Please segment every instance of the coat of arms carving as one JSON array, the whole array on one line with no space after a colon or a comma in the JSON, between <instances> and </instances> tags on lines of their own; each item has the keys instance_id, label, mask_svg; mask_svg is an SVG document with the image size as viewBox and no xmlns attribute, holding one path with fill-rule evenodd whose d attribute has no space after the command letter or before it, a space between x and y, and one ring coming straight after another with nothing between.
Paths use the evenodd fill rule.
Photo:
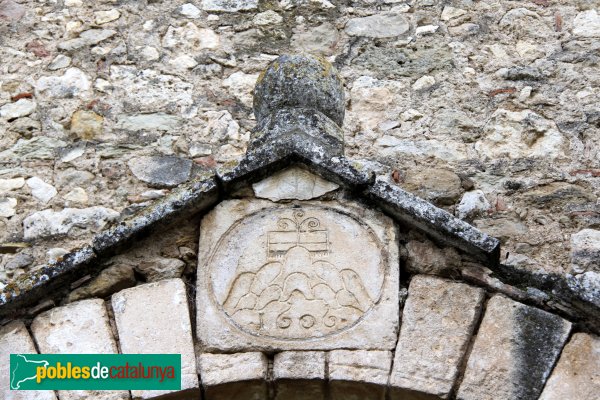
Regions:
<instances>
[{"instance_id":1,"label":"coat of arms carving","mask_svg":"<svg viewBox=\"0 0 600 400\"><path fill-rule=\"evenodd\" d=\"M372 306L373 302L360 276L354 269L359 266L345 265L336 265L336 256L330 248L328 229L322 226L318 218L305 215L304 210L289 211L292 217L281 217L277 222L277 230L267 231L266 261L249 271L241 271L235 276L223 306L224 310L237 324L258 333L264 332L292 338L319 336L341 329L354 323Z\"/></svg>"},{"instance_id":2,"label":"coat of arms carving","mask_svg":"<svg viewBox=\"0 0 600 400\"><path fill-rule=\"evenodd\" d=\"M341 206L337 203L307 202L300 204L276 204L265 201L231 200L220 205L203 220L201 228L198 305L198 331L205 348L234 349L267 348L316 348L337 345L362 348L387 348L394 345L398 322L391 312L397 308L398 276L389 265L398 263L395 227L384 217L375 212ZM379 338L376 342L369 330L377 325Z\"/></svg>"}]
</instances>

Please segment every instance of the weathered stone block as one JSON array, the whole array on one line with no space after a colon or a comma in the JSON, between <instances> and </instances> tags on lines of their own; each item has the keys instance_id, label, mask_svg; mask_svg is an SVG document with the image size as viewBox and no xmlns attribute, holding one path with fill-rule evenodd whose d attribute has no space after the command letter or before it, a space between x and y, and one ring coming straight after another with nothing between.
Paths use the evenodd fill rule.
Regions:
<instances>
[{"instance_id":1,"label":"weathered stone block","mask_svg":"<svg viewBox=\"0 0 600 400\"><path fill-rule=\"evenodd\" d=\"M300 400L312 400L323 399L325 395L325 383L326 373L325 369L326 359L326 352L304 351L289 351L276 354L274 358L273 369L273 375L276 381L277 394L276 399L281 400L292 398Z\"/></svg>"},{"instance_id":2,"label":"weathered stone block","mask_svg":"<svg viewBox=\"0 0 600 400\"><path fill-rule=\"evenodd\" d=\"M570 332L571 324L556 315L513 301L502 295L495 295L488 302L485 314L469 357L465 374L457 395L458 400L507 400L518 399L522 400L537 399L552 368Z\"/></svg>"},{"instance_id":3,"label":"weathered stone block","mask_svg":"<svg viewBox=\"0 0 600 400\"><path fill-rule=\"evenodd\" d=\"M459 268L461 264L461 259L459 254L453 247L447 247L441 248L437 246L432 242L428 240L425 241L411 240L405 245L407 252L407 258L405 266L406 270L413 273L432 275L439 275L446 276Z\"/></svg>"},{"instance_id":4,"label":"weathered stone block","mask_svg":"<svg viewBox=\"0 0 600 400\"><path fill-rule=\"evenodd\" d=\"M392 353L388 351L342 350L335 350L328 353L329 361L329 379L332 381L337 380L370 383L380 385L386 385L388 381L392 360Z\"/></svg>"},{"instance_id":5,"label":"weathered stone block","mask_svg":"<svg viewBox=\"0 0 600 400\"><path fill-rule=\"evenodd\" d=\"M584 229L571 236L571 270L575 273L583 273L589 271L600 271L600 230L588 229Z\"/></svg>"},{"instance_id":6,"label":"weathered stone block","mask_svg":"<svg viewBox=\"0 0 600 400\"><path fill-rule=\"evenodd\" d=\"M204 351L293 350L316 350L344 348L392 350L395 345L398 326L398 301L399 265L395 226L391 220L378 212L340 205L336 202L305 202L301 205L280 205L265 201L232 200L223 202L204 218L201 224L197 294L198 336Z\"/></svg>"},{"instance_id":7,"label":"weathered stone block","mask_svg":"<svg viewBox=\"0 0 600 400\"><path fill-rule=\"evenodd\" d=\"M174 187L186 181L190 176L192 165L192 161L174 156L144 156L142 157L132 158L127 164L132 172L137 178L153 187Z\"/></svg>"},{"instance_id":8,"label":"weathered stone block","mask_svg":"<svg viewBox=\"0 0 600 400\"><path fill-rule=\"evenodd\" d=\"M240 0L236 1L218 0L202 0L201 4L203 10L211 12L235 12L248 10L252 10L258 8L258 0Z\"/></svg>"},{"instance_id":9,"label":"weathered stone block","mask_svg":"<svg viewBox=\"0 0 600 400\"><path fill-rule=\"evenodd\" d=\"M107 311L103 299L91 299L72 303L62 307L56 307L37 316L32 323L31 330L41 352L49 354L62 353L85 354L89 353L108 354L118 354L118 348L110 327ZM59 397L66 400L83 400L91 398L102 400L122 400L130 398L128 391L58 391Z\"/></svg>"},{"instance_id":10,"label":"weathered stone block","mask_svg":"<svg viewBox=\"0 0 600 400\"><path fill-rule=\"evenodd\" d=\"M378 13L369 17L353 18L349 20L345 27L346 33L351 36L362 36L376 38L388 38L398 36L406 33L410 28L409 21L403 15L394 13Z\"/></svg>"},{"instance_id":11,"label":"weathered stone block","mask_svg":"<svg viewBox=\"0 0 600 400\"><path fill-rule=\"evenodd\" d=\"M262 380L266 378L267 368L268 362L264 354L257 352L250 352L248 353L226 354L201 354L199 358L200 372L202 383L205 387L235 382L250 380Z\"/></svg>"},{"instance_id":12,"label":"weathered stone block","mask_svg":"<svg viewBox=\"0 0 600 400\"><path fill-rule=\"evenodd\" d=\"M328 353L329 367L329 375L331 396L333 400L352 399L383 400L392 363L392 353L389 351L368 351L360 350L356 351L344 350L338 350Z\"/></svg>"},{"instance_id":13,"label":"weathered stone block","mask_svg":"<svg viewBox=\"0 0 600 400\"><path fill-rule=\"evenodd\" d=\"M327 193L337 189L339 185L325 180L314 174L298 167L291 167L252 185L256 196L260 198L265 198L274 201L295 199L302 200L308 200L319 197Z\"/></svg>"},{"instance_id":14,"label":"weathered stone block","mask_svg":"<svg viewBox=\"0 0 600 400\"><path fill-rule=\"evenodd\" d=\"M258 79L254 91L254 101L253 105L254 113L259 124L270 114L282 108L305 108L317 110L331 119L338 125L342 125L345 113L343 84L336 70L326 59L303 55L282 55L272 62Z\"/></svg>"},{"instance_id":15,"label":"weathered stone block","mask_svg":"<svg viewBox=\"0 0 600 400\"><path fill-rule=\"evenodd\" d=\"M326 353L315 351L289 351L276 354L274 358L273 373L275 379L325 379L325 371Z\"/></svg>"},{"instance_id":16,"label":"weathered stone block","mask_svg":"<svg viewBox=\"0 0 600 400\"><path fill-rule=\"evenodd\" d=\"M600 338L584 333L575 333L563 350L559 360L550 377L539 400L586 400L598 397L600 390Z\"/></svg>"},{"instance_id":17,"label":"weathered stone block","mask_svg":"<svg viewBox=\"0 0 600 400\"><path fill-rule=\"evenodd\" d=\"M460 365L479 316L485 293L482 289L430 276L418 275L413 278L410 284L408 298L404 307L400 336L395 355L394 365L389 384L395 388L394 393L395 398L404 399L408 396L408 392L414 392L435 395L444 399L448 397L458 374Z\"/></svg>"},{"instance_id":18,"label":"weathered stone block","mask_svg":"<svg viewBox=\"0 0 600 400\"><path fill-rule=\"evenodd\" d=\"M258 352L248 352L250 353L227 354L200 354L199 359L200 374L205 391L207 399L221 400L241 400L245 399L260 400L267 399L267 389L265 381L267 375L268 363L266 356Z\"/></svg>"},{"instance_id":19,"label":"weathered stone block","mask_svg":"<svg viewBox=\"0 0 600 400\"><path fill-rule=\"evenodd\" d=\"M87 297L104 297L124 289L135 285L136 281L133 269L130 265L118 264L104 269L94 278L83 286L77 288L70 293L67 300L71 302L83 299Z\"/></svg>"},{"instance_id":20,"label":"weathered stone block","mask_svg":"<svg viewBox=\"0 0 600 400\"><path fill-rule=\"evenodd\" d=\"M148 399L170 394L169 399L181 399L194 398L198 396L199 390L195 356L185 284L181 279L171 279L142 285L124 290L112 296L112 304L122 353L136 353L147 354L156 353L181 354L181 392L175 394L171 391L160 391L132 390L133 398Z\"/></svg>"},{"instance_id":21,"label":"weathered stone block","mask_svg":"<svg viewBox=\"0 0 600 400\"><path fill-rule=\"evenodd\" d=\"M426 200L442 205L446 205L455 204L461 194L461 182L459 176L453 172L445 169L431 168L425 168L421 167L406 172L406 177L402 185L404 189Z\"/></svg>"},{"instance_id":22,"label":"weathered stone block","mask_svg":"<svg viewBox=\"0 0 600 400\"><path fill-rule=\"evenodd\" d=\"M10 380L10 354L32 354L37 353L35 346L25 326L22 321L14 321L0 328L0 358L2 361L0 364L0 398L10 400L57 400L53 391L31 391L11 390L11 386L17 388L19 383Z\"/></svg>"}]
</instances>

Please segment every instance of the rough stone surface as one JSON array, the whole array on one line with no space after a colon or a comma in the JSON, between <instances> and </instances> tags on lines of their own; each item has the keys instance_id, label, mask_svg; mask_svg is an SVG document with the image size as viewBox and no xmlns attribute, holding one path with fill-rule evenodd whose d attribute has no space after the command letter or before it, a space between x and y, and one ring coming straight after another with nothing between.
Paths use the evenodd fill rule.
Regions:
<instances>
[{"instance_id":1,"label":"rough stone surface","mask_svg":"<svg viewBox=\"0 0 600 400\"><path fill-rule=\"evenodd\" d=\"M259 76L259 74L247 74L240 71L233 73L223 80L223 86L228 89L245 105L251 107L253 103L253 99L252 92Z\"/></svg>"},{"instance_id":2,"label":"rough stone surface","mask_svg":"<svg viewBox=\"0 0 600 400\"><path fill-rule=\"evenodd\" d=\"M75 284L74 279L85 278L84 274L93 272L103 265L97 262L99 257L105 257L126 244L132 246L150 232L154 230L164 229L165 225L171 222L184 220L205 212L214 205L218 199L217 184L211 176L203 180L185 184L161 200L147 207L143 211L123 220L117 225L95 236L92 245L85 245L69 252L54 263L44 265L33 275L20 276L10 285L5 286L0 293L0 316L14 315L14 312L38 303L46 293L54 293L56 288ZM176 254L192 263L195 258L192 253L195 246L192 232L197 231L196 224L179 225L178 235L166 234L157 241L157 236L151 236L152 244L139 253L142 258L151 255ZM9 243L1 247L12 251L29 248L26 243Z\"/></svg>"},{"instance_id":3,"label":"rough stone surface","mask_svg":"<svg viewBox=\"0 0 600 400\"><path fill-rule=\"evenodd\" d=\"M554 159L564 157L565 145L565 139L558 129L555 123L530 110L516 111L511 111L504 109L499 109L492 115L492 119L484 126L485 138L474 145L483 156L491 158L507 157L513 159L521 157L545 157L549 159Z\"/></svg>"},{"instance_id":4,"label":"rough stone surface","mask_svg":"<svg viewBox=\"0 0 600 400\"><path fill-rule=\"evenodd\" d=\"M84 96L88 94L91 87L91 83L88 76L81 70L77 68L68 68L62 76L58 77L57 76L43 77L38 80L36 86L36 90L41 94L53 98L68 98L76 96Z\"/></svg>"},{"instance_id":5,"label":"rough stone surface","mask_svg":"<svg viewBox=\"0 0 600 400\"><path fill-rule=\"evenodd\" d=\"M31 275L19 276L14 282L14 284L5 286L0 294L0 315L5 316L14 316L17 311L19 314L24 307L36 304L41 302L40 293L52 293L55 288L66 281L70 285L74 276L80 275L91 262L95 261L96 255L90 246L84 246L66 254L59 260L51 260L45 265L35 274ZM24 243L14 243L19 248L23 248Z\"/></svg>"},{"instance_id":6,"label":"rough stone surface","mask_svg":"<svg viewBox=\"0 0 600 400\"><path fill-rule=\"evenodd\" d=\"M265 381L268 373L268 361L264 354L255 352L227 354L200 354L198 360L203 387L206 398L217 400L240 400L251 399L262 400L268 398L268 389Z\"/></svg>"},{"instance_id":7,"label":"rough stone surface","mask_svg":"<svg viewBox=\"0 0 600 400\"><path fill-rule=\"evenodd\" d=\"M571 253L572 271L577 274L588 272L600 272L600 231L593 229L584 229L571 236Z\"/></svg>"},{"instance_id":8,"label":"rough stone surface","mask_svg":"<svg viewBox=\"0 0 600 400\"><path fill-rule=\"evenodd\" d=\"M600 340L598 337L583 333L576 333L572 337L563 350L559 360L545 386L539 400L560 400L564 399L577 400L585 400L594 398L600 391Z\"/></svg>"},{"instance_id":9,"label":"rough stone surface","mask_svg":"<svg viewBox=\"0 0 600 400\"><path fill-rule=\"evenodd\" d=\"M338 125L319 111L301 108L285 108L271 114L254 130L248 147L249 151L255 153L252 158L265 166L257 151L261 151L261 156L273 152L292 151L299 153L306 151L313 156L317 154L319 160L324 161L325 157L342 156L344 151L344 138L341 130ZM307 147L306 142L311 142L311 146Z\"/></svg>"},{"instance_id":10,"label":"rough stone surface","mask_svg":"<svg viewBox=\"0 0 600 400\"><path fill-rule=\"evenodd\" d=\"M119 292L112 296L112 304L122 353L139 353L143 354L162 353L181 353L181 390L192 395L198 392L198 379L187 297L185 285L181 279L172 279L142 285ZM149 399L173 391L159 391L133 390L131 395L135 398Z\"/></svg>"},{"instance_id":11,"label":"rough stone surface","mask_svg":"<svg viewBox=\"0 0 600 400\"><path fill-rule=\"evenodd\" d=\"M292 398L298 400L314 400L325 399L326 391L326 358L327 356L325 352L306 351L290 351L276 354L273 363L273 376L276 386L276 395L275 400L284 400Z\"/></svg>"},{"instance_id":12,"label":"rough stone surface","mask_svg":"<svg viewBox=\"0 0 600 400\"><path fill-rule=\"evenodd\" d=\"M179 117L162 113L150 113L152 114L130 115L125 115L120 117L117 126L118 128L130 131L157 130L162 131L169 131L178 127L181 121Z\"/></svg>"},{"instance_id":13,"label":"rough stone surface","mask_svg":"<svg viewBox=\"0 0 600 400\"><path fill-rule=\"evenodd\" d=\"M57 307L37 316L32 323L31 328L36 342L41 353L56 354L114 354L118 353L117 345L112 333L104 301L100 299L79 301L62 307ZM129 391L58 391L60 399L74 400L87 399L91 397L101 400L124 400L129 398Z\"/></svg>"},{"instance_id":14,"label":"rough stone surface","mask_svg":"<svg viewBox=\"0 0 600 400\"><path fill-rule=\"evenodd\" d=\"M374 176L362 163L352 163L348 158L332 156L340 151L340 142L336 140L329 144L338 143L330 147L327 143L320 141L313 136L309 135L314 141L310 147L305 146L306 137L301 137L288 136L281 138L273 143L265 142L265 146L260 146L253 150L238 164L231 168L221 168L217 170L217 174L223 185L229 191L234 191L247 186L249 182L254 182L266 178L268 173L280 170L275 166L284 167L291 164L306 164L301 160L312 160L317 163L311 165L316 173L326 179L354 190L359 190L372 183ZM292 130L298 130L302 125L302 119L294 121ZM328 119L329 125L325 124L320 126L332 128L337 125ZM322 133L318 128L320 124L316 124L314 134ZM323 119L327 119L322 114L313 114L316 118L320 115Z\"/></svg>"},{"instance_id":15,"label":"rough stone surface","mask_svg":"<svg viewBox=\"0 0 600 400\"><path fill-rule=\"evenodd\" d=\"M391 352L383 351L358 351L339 350L328 353L329 381L329 387L330 399L335 400L351 399L354 400L383 400L385 397L385 386L387 383L392 361L392 356Z\"/></svg>"},{"instance_id":16,"label":"rough stone surface","mask_svg":"<svg viewBox=\"0 0 600 400\"><path fill-rule=\"evenodd\" d=\"M251 10L258 8L258 0L202 0L202 8L206 11L216 11L231 12Z\"/></svg>"},{"instance_id":17,"label":"rough stone surface","mask_svg":"<svg viewBox=\"0 0 600 400\"><path fill-rule=\"evenodd\" d=\"M595 271L588 271L581 274L573 275L567 274L567 282L568 286L577 296L579 298L591 304L596 307L600 307L600 273Z\"/></svg>"},{"instance_id":18,"label":"rough stone surface","mask_svg":"<svg viewBox=\"0 0 600 400\"><path fill-rule=\"evenodd\" d=\"M468 219L476 217L482 215L487 212L491 210L491 206L486 198L484 192L480 190L476 190L464 193L457 207L457 216L462 219Z\"/></svg>"},{"instance_id":19,"label":"rough stone surface","mask_svg":"<svg viewBox=\"0 0 600 400\"><path fill-rule=\"evenodd\" d=\"M220 40L219 36L212 29L203 28L199 28L196 24L189 22L181 27L177 28L170 25L161 42L163 47L169 49L176 49L188 51L198 51L204 49L214 49L218 47ZM174 53L175 58L190 57L188 54Z\"/></svg>"},{"instance_id":20,"label":"rough stone surface","mask_svg":"<svg viewBox=\"0 0 600 400\"><path fill-rule=\"evenodd\" d=\"M426 90L430 88L436 83L435 79L431 76L425 75L414 82L412 86L412 89L416 91L422 90Z\"/></svg>"},{"instance_id":21,"label":"rough stone surface","mask_svg":"<svg viewBox=\"0 0 600 400\"><path fill-rule=\"evenodd\" d=\"M164 279L177 278L181 277L186 264L180 259L160 257L149 261L142 261L136 266L136 270L145 277L145 279L149 282L159 281Z\"/></svg>"},{"instance_id":22,"label":"rough stone surface","mask_svg":"<svg viewBox=\"0 0 600 400\"><path fill-rule=\"evenodd\" d=\"M199 356L199 370L203 386L208 387L234 382L258 380L262 380L266 378L268 364L267 359L264 354L257 352L247 352L249 353L226 354L214 354L204 353Z\"/></svg>"},{"instance_id":23,"label":"rough stone surface","mask_svg":"<svg viewBox=\"0 0 600 400\"><path fill-rule=\"evenodd\" d=\"M272 10L270 10L257 14L253 19L253 23L258 26L262 26L275 25L280 23L284 20L278 13Z\"/></svg>"},{"instance_id":24,"label":"rough stone surface","mask_svg":"<svg viewBox=\"0 0 600 400\"><path fill-rule=\"evenodd\" d=\"M110 329L107 313L103 299L92 299L73 303L62 307L57 307L38 316L34 319L31 328L36 341L42 353L97 353L108 354L117 353L116 342Z\"/></svg>"},{"instance_id":25,"label":"rough stone surface","mask_svg":"<svg viewBox=\"0 0 600 400\"><path fill-rule=\"evenodd\" d=\"M259 125L269 115L278 109L287 108L305 108L317 110L325 115L341 126L344 118L344 93L340 78L335 68L327 60L313 56L285 55L274 60L259 78L254 91L254 104L253 108Z\"/></svg>"},{"instance_id":26,"label":"rough stone surface","mask_svg":"<svg viewBox=\"0 0 600 400\"><path fill-rule=\"evenodd\" d=\"M96 236L93 242L94 251L99 254L104 254L119 244L131 242L150 231L162 227L165 222L177 220L198 213L203 213L215 204L218 199L218 191L215 179L211 177L201 181L183 185L161 201L146 209L143 213L131 217L123 221L117 226Z\"/></svg>"},{"instance_id":27,"label":"rough stone surface","mask_svg":"<svg viewBox=\"0 0 600 400\"><path fill-rule=\"evenodd\" d=\"M439 169L418 169L409 171L403 184L404 188L420 197L438 204L454 204L461 194L461 184L459 176L451 171Z\"/></svg>"},{"instance_id":28,"label":"rough stone surface","mask_svg":"<svg viewBox=\"0 0 600 400\"><path fill-rule=\"evenodd\" d=\"M179 13L184 16L190 18L195 19L200 17L201 13L201 11L194 5L190 3L186 3L181 6L179 10Z\"/></svg>"},{"instance_id":29,"label":"rough stone surface","mask_svg":"<svg viewBox=\"0 0 600 400\"><path fill-rule=\"evenodd\" d=\"M434 277L418 275L411 280L408 292L408 298L403 309L401 329L389 384L396 389L401 389L405 392L414 392L448 398L456 379L469 342L479 317L485 294L483 290L461 283L457 283ZM397 392L397 398L402 398L402 394Z\"/></svg>"},{"instance_id":30,"label":"rough stone surface","mask_svg":"<svg viewBox=\"0 0 600 400\"><path fill-rule=\"evenodd\" d=\"M359 18L354 18L349 20L345 27L346 33L351 36L363 36L375 38L386 38L398 36L407 33L410 27L409 23L405 16L392 13L389 14L383 13L381 14Z\"/></svg>"},{"instance_id":31,"label":"rough stone surface","mask_svg":"<svg viewBox=\"0 0 600 400\"><path fill-rule=\"evenodd\" d=\"M502 295L495 295L488 301L484 316L467 363L465 374L457 394L457 400L488 400L514 399L533 400L538 398L568 336L571 328L570 323L555 315L511 300Z\"/></svg>"},{"instance_id":32,"label":"rough stone surface","mask_svg":"<svg viewBox=\"0 0 600 400\"><path fill-rule=\"evenodd\" d=\"M26 267L30 265L34 262L34 258L30 255L25 253L18 253L11 261L7 262L5 266L7 270L22 268Z\"/></svg>"},{"instance_id":33,"label":"rough stone surface","mask_svg":"<svg viewBox=\"0 0 600 400\"><path fill-rule=\"evenodd\" d=\"M103 122L104 118L92 111L80 110L73 114L71 121L71 132L79 137L79 138L87 140L92 139L101 134L103 129Z\"/></svg>"},{"instance_id":34,"label":"rough stone surface","mask_svg":"<svg viewBox=\"0 0 600 400\"><path fill-rule=\"evenodd\" d=\"M59 43L57 47L61 50L68 51L73 51L78 50L85 47L97 44L108 39L112 37L117 33L115 30L107 29L90 29L80 33L78 38L68 40L64 42Z\"/></svg>"},{"instance_id":35,"label":"rough stone surface","mask_svg":"<svg viewBox=\"0 0 600 400\"><path fill-rule=\"evenodd\" d=\"M33 197L45 204L49 202L52 198L56 196L58 192L55 187L45 182L41 179L37 177L32 177L26 181L28 186L31 190Z\"/></svg>"},{"instance_id":36,"label":"rough stone surface","mask_svg":"<svg viewBox=\"0 0 600 400\"><path fill-rule=\"evenodd\" d=\"M504 242L515 236L527 234L528 230L527 227L522 223L506 217L493 220L489 220L475 219L472 223L487 234Z\"/></svg>"},{"instance_id":37,"label":"rough stone surface","mask_svg":"<svg viewBox=\"0 0 600 400\"><path fill-rule=\"evenodd\" d=\"M83 188L77 187L76 187L63 196L63 198L67 201L72 203L66 205L74 204L85 205L87 205L88 204L89 198L86 192Z\"/></svg>"},{"instance_id":38,"label":"rough stone surface","mask_svg":"<svg viewBox=\"0 0 600 400\"><path fill-rule=\"evenodd\" d=\"M95 20L96 24L100 25L108 23L116 20L120 17L120 13L119 11L115 9L111 9L111 10L102 11L98 11L94 13L95 17Z\"/></svg>"},{"instance_id":39,"label":"rough stone surface","mask_svg":"<svg viewBox=\"0 0 600 400\"><path fill-rule=\"evenodd\" d=\"M82 226L100 228L104 226L107 222L116 220L119 216L119 212L103 207L96 206L82 209L66 208L58 212L53 211L49 209L32 214L23 220L24 235L25 239L35 239L49 236L64 235L69 234L72 228Z\"/></svg>"},{"instance_id":40,"label":"rough stone surface","mask_svg":"<svg viewBox=\"0 0 600 400\"><path fill-rule=\"evenodd\" d=\"M26 99L20 99L14 103L10 103L3 105L0 109L0 117L10 120L26 116L32 113L36 108L36 104L34 101Z\"/></svg>"},{"instance_id":41,"label":"rough stone surface","mask_svg":"<svg viewBox=\"0 0 600 400\"><path fill-rule=\"evenodd\" d=\"M423 25L425 26L420 26L415 29L415 34L418 36L430 35L435 33L439 29L439 25ZM428 81L430 82L425 82L428 88L431 84L433 84L429 79Z\"/></svg>"},{"instance_id":42,"label":"rough stone surface","mask_svg":"<svg viewBox=\"0 0 600 400\"><path fill-rule=\"evenodd\" d=\"M181 113L187 111L193 115L193 110L189 109L193 103L192 95L193 85L174 75L159 72L153 69L146 69L125 65L112 65L110 69L110 79L111 85L98 87L101 82L96 81L96 88L113 96L126 96L130 105L127 110L144 113L164 112L166 103L173 112ZM128 141L136 140L135 136ZM199 38L191 42L196 43Z\"/></svg>"},{"instance_id":43,"label":"rough stone surface","mask_svg":"<svg viewBox=\"0 0 600 400\"><path fill-rule=\"evenodd\" d=\"M330 381L349 381L380 385L386 385L392 364L392 353L389 351L380 351L374 350L370 351L360 350L336 350L328 353L329 377Z\"/></svg>"},{"instance_id":44,"label":"rough stone surface","mask_svg":"<svg viewBox=\"0 0 600 400\"><path fill-rule=\"evenodd\" d=\"M190 176L192 164L190 160L180 158L171 156L148 156L131 159L127 164L132 172L138 179L154 187L173 187L186 181Z\"/></svg>"},{"instance_id":45,"label":"rough stone surface","mask_svg":"<svg viewBox=\"0 0 600 400\"><path fill-rule=\"evenodd\" d=\"M3 378L0 382L0 395L3 399L12 400L57 400L53 391L25 391L11 390L10 371L10 354L36 354L37 352L33 341L31 338L27 329L22 321L14 321L0 327L0 357L5 361L0 364L0 374Z\"/></svg>"},{"instance_id":46,"label":"rough stone surface","mask_svg":"<svg viewBox=\"0 0 600 400\"><path fill-rule=\"evenodd\" d=\"M456 269L461 264L460 256L454 248L449 247L441 248L429 241L410 240L406 245L407 254L406 267L409 272L436 275L445 275Z\"/></svg>"},{"instance_id":47,"label":"rough stone surface","mask_svg":"<svg viewBox=\"0 0 600 400\"><path fill-rule=\"evenodd\" d=\"M586 37L600 37L600 16L596 10L592 9L580 13L576 16L573 22L574 27L573 30L573 34L577 36Z\"/></svg>"},{"instance_id":48,"label":"rough stone surface","mask_svg":"<svg viewBox=\"0 0 600 400\"><path fill-rule=\"evenodd\" d=\"M265 201L230 200L221 203L201 222L197 299L198 309L197 330L201 345L208 350L234 351L258 349L283 350L352 348L371 349L392 349L395 344L398 326L398 255L395 226L388 218L374 211L356 209L353 205L341 206L336 203L307 203L294 208Z\"/></svg>"},{"instance_id":49,"label":"rough stone surface","mask_svg":"<svg viewBox=\"0 0 600 400\"><path fill-rule=\"evenodd\" d=\"M449 6L445 6L443 9L441 16L441 20L446 21L459 17L467 13L468 12L462 9Z\"/></svg>"},{"instance_id":50,"label":"rough stone surface","mask_svg":"<svg viewBox=\"0 0 600 400\"><path fill-rule=\"evenodd\" d=\"M58 54L52 61L48 66L48 69L52 71L66 68L67 67L71 64L72 59L66 55Z\"/></svg>"},{"instance_id":51,"label":"rough stone surface","mask_svg":"<svg viewBox=\"0 0 600 400\"><path fill-rule=\"evenodd\" d=\"M114 265L102 270L98 275L88 283L74 290L69 295L67 300L71 302L90 297L100 297L102 298L129 287L135 286L136 281L134 273L133 267L126 265Z\"/></svg>"},{"instance_id":52,"label":"rough stone surface","mask_svg":"<svg viewBox=\"0 0 600 400\"><path fill-rule=\"evenodd\" d=\"M322 380L326 378L325 364L326 362L326 353L315 351L287 351L275 355L273 365L273 377L276 379L292 379L309 380L318 379Z\"/></svg>"},{"instance_id":53,"label":"rough stone surface","mask_svg":"<svg viewBox=\"0 0 600 400\"><path fill-rule=\"evenodd\" d=\"M305 27L299 27L294 33L291 38L291 42L290 47L299 51L326 56L331 55L339 40L339 33L335 26L329 22L325 22L320 25L309 29Z\"/></svg>"},{"instance_id":54,"label":"rough stone surface","mask_svg":"<svg viewBox=\"0 0 600 400\"><path fill-rule=\"evenodd\" d=\"M0 193L8 192L9 191L23 187L25 183L25 179L21 177L17 178L7 179L0 179Z\"/></svg>"},{"instance_id":55,"label":"rough stone surface","mask_svg":"<svg viewBox=\"0 0 600 400\"><path fill-rule=\"evenodd\" d=\"M4 22L5 21L9 23L19 21L24 16L26 12L26 8L22 5L14 1L10 0L3 0L0 4L0 21Z\"/></svg>"},{"instance_id":56,"label":"rough stone surface","mask_svg":"<svg viewBox=\"0 0 600 400\"><path fill-rule=\"evenodd\" d=\"M294 167L275 174L261 181L256 183L252 186L256 197L275 201L296 199L299 200L308 200L316 198L339 188L339 185L325 180L314 174L298 167Z\"/></svg>"},{"instance_id":57,"label":"rough stone surface","mask_svg":"<svg viewBox=\"0 0 600 400\"><path fill-rule=\"evenodd\" d=\"M0 199L0 217L6 217L6 218L14 216L16 212L16 207L18 202L17 199L10 197L3 197L1 198Z\"/></svg>"}]
</instances>

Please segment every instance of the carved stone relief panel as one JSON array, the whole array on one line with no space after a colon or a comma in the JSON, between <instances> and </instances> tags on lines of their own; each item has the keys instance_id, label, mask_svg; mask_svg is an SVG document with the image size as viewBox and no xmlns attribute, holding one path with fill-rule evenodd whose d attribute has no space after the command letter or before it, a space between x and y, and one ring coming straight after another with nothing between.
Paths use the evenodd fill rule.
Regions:
<instances>
[{"instance_id":1,"label":"carved stone relief panel","mask_svg":"<svg viewBox=\"0 0 600 400\"><path fill-rule=\"evenodd\" d=\"M292 204L280 204L259 200L230 200L220 204L204 218L201 225L197 296L198 317L197 322L198 337L206 350L236 351L254 349L331 349L336 348L393 349L398 328L398 295L399 267L396 231L392 221L380 213L351 205L341 205L336 202L299 202Z\"/></svg>"}]
</instances>

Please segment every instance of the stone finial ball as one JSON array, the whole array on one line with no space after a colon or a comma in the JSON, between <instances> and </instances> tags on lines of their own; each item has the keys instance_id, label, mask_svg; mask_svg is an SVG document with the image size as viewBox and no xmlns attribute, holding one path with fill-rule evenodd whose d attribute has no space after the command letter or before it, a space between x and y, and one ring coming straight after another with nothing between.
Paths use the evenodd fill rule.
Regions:
<instances>
[{"instance_id":1,"label":"stone finial ball","mask_svg":"<svg viewBox=\"0 0 600 400\"><path fill-rule=\"evenodd\" d=\"M299 108L310 109L319 111L341 126L343 122L345 110L343 85L337 71L329 62L322 58L310 55L282 55L269 64L268 68L258 77L254 92L253 110L259 124L265 118L270 114L280 109L287 108Z\"/></svg>"}]
</instances>

